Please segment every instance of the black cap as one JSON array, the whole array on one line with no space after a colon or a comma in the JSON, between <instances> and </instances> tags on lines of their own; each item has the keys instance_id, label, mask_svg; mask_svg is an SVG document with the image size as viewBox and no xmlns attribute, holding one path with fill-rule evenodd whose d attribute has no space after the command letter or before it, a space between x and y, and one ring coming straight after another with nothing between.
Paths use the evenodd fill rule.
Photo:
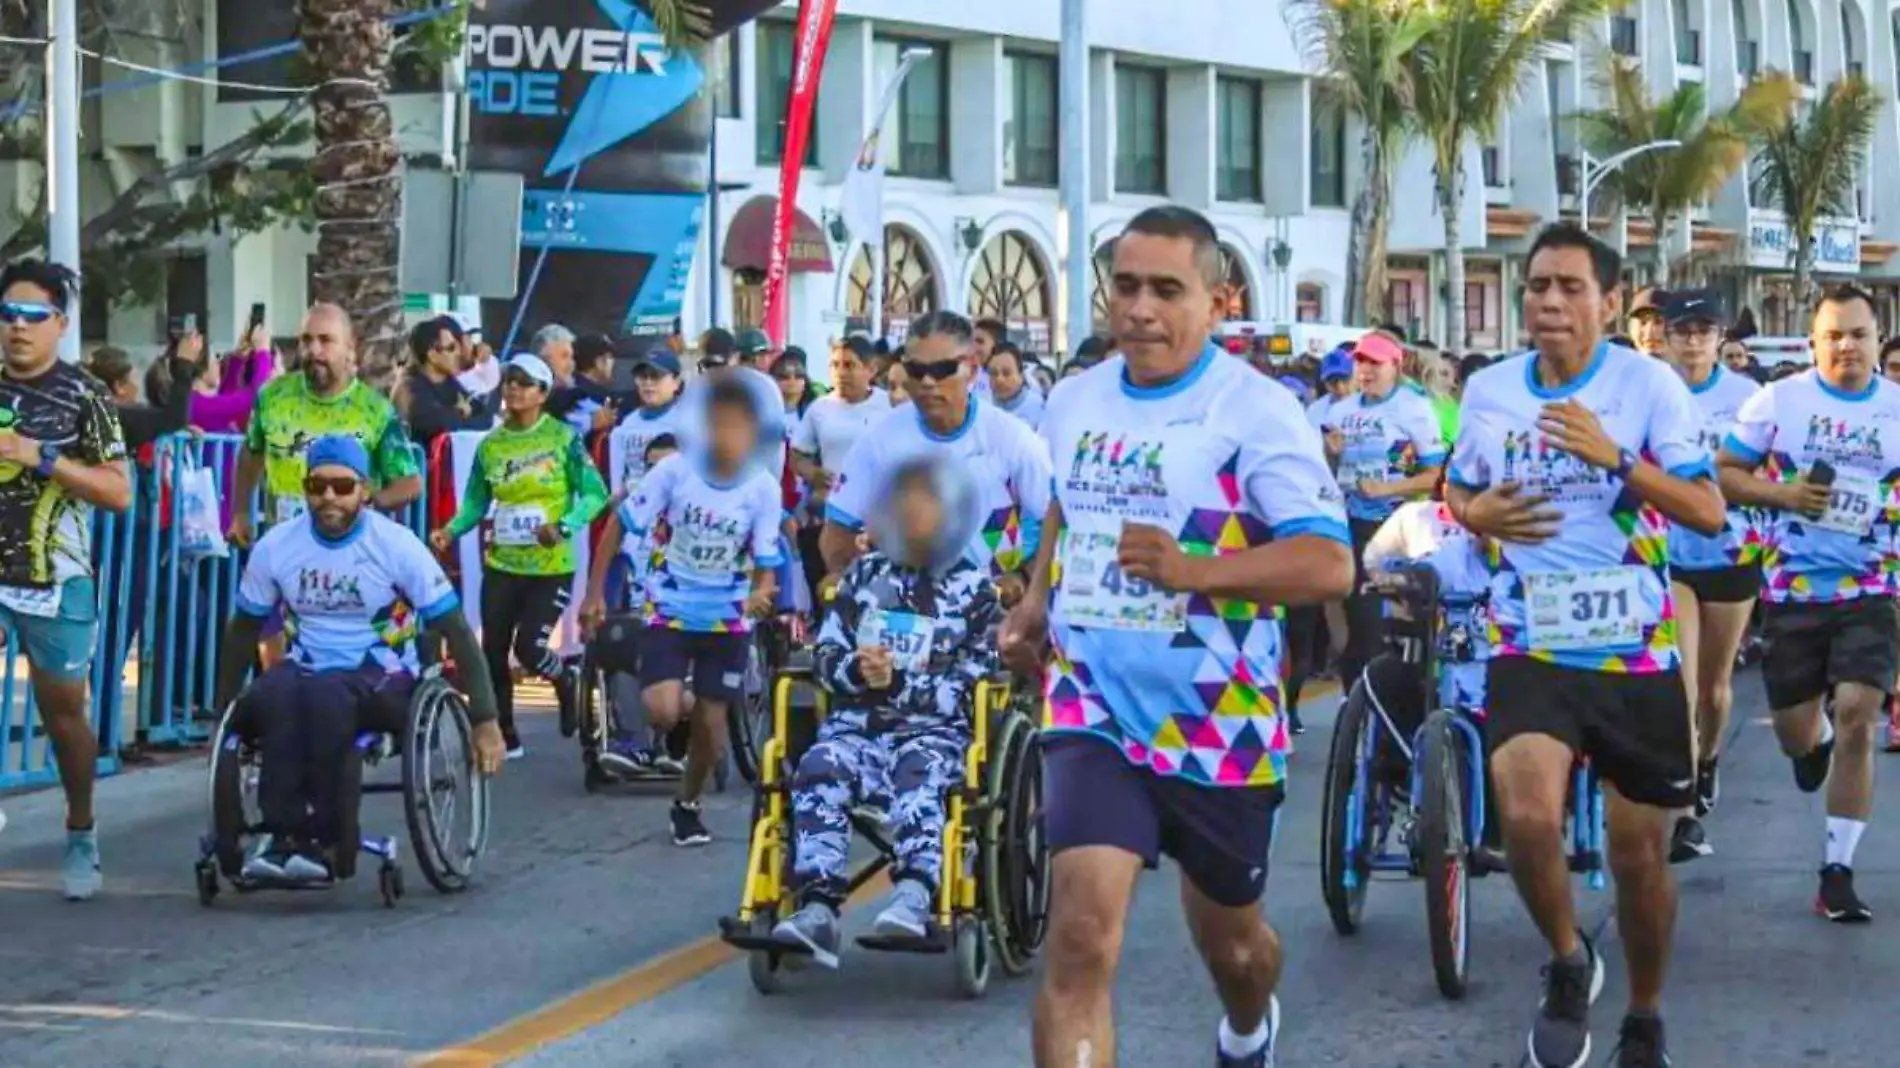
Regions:
<instances>
[{"instance_id":1,"label":"black cap","mask_svg":"<svg viewBox=\"0 0 1900 1068\"><path fill-rule=\"evenodd\" d=\"M1693 321L1707 322L1718 326L1726 322L1726 315L1719 295L1709 289L1697 289L1668 292L1661 302L1661 311L1666 323L1672 326Z\"/></svg>"}]
</instances>

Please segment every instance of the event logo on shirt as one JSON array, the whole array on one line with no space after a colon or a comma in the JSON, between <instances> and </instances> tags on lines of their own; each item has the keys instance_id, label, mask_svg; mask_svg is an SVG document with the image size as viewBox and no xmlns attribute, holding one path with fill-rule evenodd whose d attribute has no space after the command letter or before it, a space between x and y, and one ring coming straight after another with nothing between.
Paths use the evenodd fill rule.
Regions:
<instances>
[{"instance_id":1,"label":"event logo on shirt","mask_svg":"<svg viewBox=\"0 0 1900 1068\"><path fill-rule=\"evenodd\" d=\"M371 626L387 647L401 649L416 637L417 631L416 614L412 606L400 597L371 617Z\"/></svg>"},{"instance_id":2,"label":"event logo on shirt","mask_svg":"<svg viewBox=\"0 0 1900 1068\"><path fill-rule=\"evenodd\" d=\"M509 457L502 460L500 478L496 481L506 483L526 477L542 481L551 480L557 472L557 461L555 457L544 453L540 454Z\"/></svg>"},{"instance_id":3,"label":"event logo on shirt","mask_svg":"<svg viewBox=\"0 0 1900 1068\"><path fill-rule=\"evenodd\" d=\"M1107 432L1083 433L1076 441L1066 488L1070 493L1093 497L1103 507L1121 510L1159 505L1164 508L1168 493L1162 466L1165 446L1163 442L1142 440L1125 434L1112 436Z\"/></svg>"},{"instance_id":4,"label":"event logo on shirt","mask_svg":"<svg viewBox=\"0 0 1900 1068\"><path fill-rule=\"evenodd\" d=\"M1587 463L1550 442L1545 435L1526 430L1505 434L1503 453L1503 481L1516 482L1556 499L1562 499L1568 490L1574 498L1608 483L1608 472Z\"/></svg>"},{"instance_id":5,"label":"event logo on shirt","mask_svg":"<svg viewBox=\"0 0 1900 1068\"><path fill-rule=\"evenodd\" d=\"M319 568L305 567L299 571L297 601L303 612L345 612L360 611L367 606L357 576L333 573Z\"/></svg>"},{"instance_id":6,"label":"event logo on shirt","mask_svg":"<svg viewBox=\"0 0 1900 1068\"><path fill-rule=\"evenodd\" d=\"M1810 416L1804 452L1811 458L1825 459L1832 463L1850 463L1854 461L1880 461L1884 454L1878 428L1852 425L1847 419L1839 419L1823 414Z\"/></svg>"}]
</instances>

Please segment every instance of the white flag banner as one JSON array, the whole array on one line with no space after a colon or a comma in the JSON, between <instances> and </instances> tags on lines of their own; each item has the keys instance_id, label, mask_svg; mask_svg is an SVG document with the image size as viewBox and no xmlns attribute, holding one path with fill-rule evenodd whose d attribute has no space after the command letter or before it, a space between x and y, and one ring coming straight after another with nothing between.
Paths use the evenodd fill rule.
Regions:
<instances>
[{"instance_id":1,"label":"white flag banner","mask_svg":"<svg viewBox=\"0 0 1900 1068\"><path fill-rule=\"evenodd\" d=\"M886 166L881 141L885 126L904 81L912 69L931 54L927 49L906 50L884 88L872 124L863 141L855 164L844 180L840 194L839 213L854 239L868 243L878 241L882 230L882 196Z\"/></svg>"},{"instance_id":2,"label":"white flag banner","mask_svg":"<svg viewBox=\"0 0 1900 1068\"><path fill-rule=\"evenodd\" d=\"M558 652L566 656L579 652L581 644L577 612L585 594L590 560L591 533L584 529L576 538L576 569L568 609L550 643ZM465 614L472 628L479 634L482 626L480 611L483 569L482 560L481 527L477 526L459 539L456 550L461 572L461 596ZM452 433L450 456L457 501L466 500L477 447L488 431L457 431Z\"/></svg>"}]
</instances>

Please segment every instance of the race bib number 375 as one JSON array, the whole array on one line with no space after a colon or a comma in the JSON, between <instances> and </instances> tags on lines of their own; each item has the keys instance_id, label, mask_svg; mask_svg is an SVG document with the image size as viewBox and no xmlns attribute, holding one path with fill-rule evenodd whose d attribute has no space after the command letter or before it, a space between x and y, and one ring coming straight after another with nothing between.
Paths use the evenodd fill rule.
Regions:
<instances>
[{"instance_id":1,"label":"race bib number 375","mask_svg":"<svg viewBox=\"0 0 1900 1068\"><path fill-rule=\"evenodd\" d=\"M1841 471L1837 473L1837 481L1830 487L1827 508L1820 517L1808 521L1813 527L1863 537L1870 531L1884 504L1884 489L1877 478L1856 472Z\"/></svg>"},{"instance_id":2,"label":"race bib number 375","mask_svg":"<svg viewBox=\"0 0 1900 1068\"><path fill-rule=\"evenodd\" d=\"M1647 628L1659 621L1659 613L1644 596L1646 568L1633 565L1590 570L1537 573L1524 575L1527 636L1530 648L1553 651L1622 648L1641 643Z\"/></svg>"},{"instance_id":3,"label":"race bib number 375","mask_svg":"<svg viewBox=\"0 0 1900 1068\"><path fill-rule=\"evenodd\" d=\"M1116 556L1120 537L1115 535L1070 531L1066 537L1062 567L1063 610L1070 625L1085 627L1172 633L1185 629L1188 597L1185 593L1171 593L1123 571Z\"/></svg>"}]
</instances>

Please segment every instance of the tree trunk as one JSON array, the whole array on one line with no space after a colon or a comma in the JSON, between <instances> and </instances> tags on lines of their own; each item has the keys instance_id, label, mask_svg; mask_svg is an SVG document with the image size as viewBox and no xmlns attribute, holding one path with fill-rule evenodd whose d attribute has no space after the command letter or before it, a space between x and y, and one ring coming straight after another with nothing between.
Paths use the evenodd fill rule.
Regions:
<instances>
[{"instance_id":1,"label":"tree trunk","mask_svg":"<svg viewBox=\"0 0 1900 1068\"><path fill-rule=\"evenodd\" d=\"M319 238L312 278L311 301L339 304L353 319L361 377L379 387L388 382L402 346L403 307L398 278L401 162L387 100L391 38L388 22L394 0L299 0L300 35L313 80L316 154L311 167L319 184L315 212Z\"/></svg>"},{"instance_id":2,"label":"tree trunk","mask_svg":"<svg viewBox=\"0 0 1900 1068\"><path fill-rule=\"evenodd\" d=\"M1797 322L1806 324L1813 311L1812 275L1814 258L1813 239L1811 234L1805 236L1797 234L1798 240L1794 262L1794 295L1797 312Z\"/></svg>"},{"instance_id":3,"label":"tree trunk","mask_svg":"<svg viewBox=\"0 0 1900 1068\"><path fill-rule=\"evenodd\" d=\"M1444 304L1447 318L1437 340L1443 350L1463 353L1469 344L1465 329L1465 265L1460 223L1464 186L1462 159L1456 155L1449 168L1441 163L1437 190L1445 233L1446 293Z\"/></svg>"},{"instance_id":4,"label":"tree trunk","mask_svg":"<svg viewBox=\"0 0 1900 1068\"><path fill-rule=\"evenodd\" d=\"M1385 152L1375 135L1369 132L1364 136L1363 157L1365 180L1354 200L1350 218L1350 231L1345 283L1344 324L1356 326L1372 325L1383 317L1387 280L1386 250L1390 211L1390 186Z\"/></svg>"},{"instance_id":5,"label":"tree trunk","mask_svg":"<svg viewBox=\"0 0 1900 1068\"><path fill-rule=\"evenodd\" d=\"M1668 288L1672 283L1669 273L1669 258L1667 244L1667 234L1668 216L1666 212L1652 211L1651 219L1652 227L1652 268L1654 275L1651 281L1654 286Z\"/></svg>"}]
</instances>

